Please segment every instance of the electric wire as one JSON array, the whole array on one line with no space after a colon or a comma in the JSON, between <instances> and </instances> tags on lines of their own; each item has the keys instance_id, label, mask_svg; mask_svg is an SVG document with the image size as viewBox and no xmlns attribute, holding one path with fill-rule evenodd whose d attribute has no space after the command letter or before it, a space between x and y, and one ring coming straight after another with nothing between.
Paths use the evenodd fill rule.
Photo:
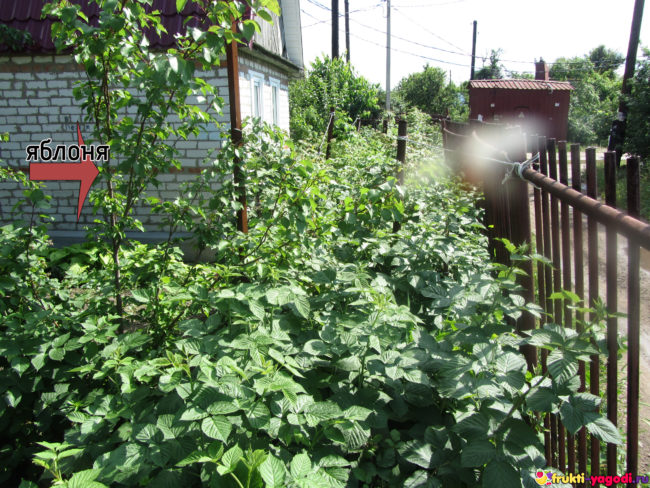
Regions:
<instances>
[{"instance_id":1,"label":"electric wire","mask_svg":"<svg viewBox=\"0 0 650 488\"><path fill-rule=\"evenodd\" d=\"M331 21L331 17L326 19L320 19L310 14L303 9L301 9L302 12L314 19L318 21L302 27L307 28L317 25L329 22ZM374 9L381 6L381 2L376 4L365 8L361 8L349 11L349 14L364 12ZM339 13L339 18L343 18L345 15L345 13ZM324 7L319 4L313 4L319 6L322 8ZM331 9L327 9L330 11L331 13Z\"/></svg>"},{"instance_id":2,"label":"electric wire","mask_svg":"<svg viewBox=\"0 0 650 488\"><path fill-rule=\"evenodd\" d=\"M391 34L391 38L397 39L425 48L437 50L448 53L466 56L465 53L453 51L425 44L393 34ZM357 24L368 29L384 34L386 32L363 23L355 19L349 19Z\"/></svg>"},{"instance_id":3,"label":"electric wire","mask_svg":"<svg viewBox=\"0 0 650 488\"><path fill-rule=\"evenodd\" d=\"M426 8L456 4L465 2L468 0L452 0L450 1L433 4L415 5L400 5L397 7L402 8Z\"/></svg>"},{"instance_id":4,"label":"electric wire","mask_svg":"<svg viewBox=\"0 0 650 488\"><path fill-rule=\"evenodd\" d=\"M445 39L431 30L413 19L400 10L401 7L392 7L392 9L408 20L415 25L422 29L426 32L430 34L460 51L458 54L468 55L471 56L471 53L468 53L458 46Z\"/></svg>"},{"instance_id":5,"label":"electric wire","mask_svg":"<svg viewBox=\"0 0 650 488\"><path fill-rule=\"evenodd\" d=\"M464 64L447 61L431 57L396 48L393 46L391 46L391 51L397 52L415 57L429 61L432 61L445 64L463 67L469 67L471 64ZM353 33L350 33L350 36L373 45L385 48L385 46L378 43L359 36Z\"/></svg>"},{"instance_id":6,"label":"electric wire","mask_svg":"<svg viewBox=\"0 0 650 488\"><path fill-rule=\"evenodd\" d=\"M471 55L452 43L422 26L417 23L403 12L399 12L399 8L403 8L406 6L398 6L391 9L398 12L404 17L444 42L461 51L453 51L425 44L398 36L393 34L392 37L418 46L462 56L471 57ZM546 62L546 66L552 66L557 64L569 66L574 65L583 65L591 61L586 60L571 61L567 60L551 62ZM300 10L310 17L319 21L304 27L306 28L323 23L331 22L331 19L320 19L309 13L303 9ZM306 0L310 3L324 10L331 12L331 8L323 4L316 0ZM384 34L386 32L363 23L355 19L351 18L352 21L364 27L375 31ZM503 63L508 63L525 64L530 65L531 61L504 59L498 60ZM471 65L460 64L447 61L437 60L431 58L431 60L453 65L466 67ZM593 70L586 66L584 69L578 69L573 71L589 73ZM375 6L357 10L358 11L366 11L376 7L381 4L373 5ZM535 74L532 70L519 71L521 73ZM488 56L477 56L484 60ZM459 3L458 1L448 3ZM344 14L339 14L340 18ZM509 72L514 70L505 70ZM418 56L426 59L426 57Z\"/></svg>"}]
</instances>

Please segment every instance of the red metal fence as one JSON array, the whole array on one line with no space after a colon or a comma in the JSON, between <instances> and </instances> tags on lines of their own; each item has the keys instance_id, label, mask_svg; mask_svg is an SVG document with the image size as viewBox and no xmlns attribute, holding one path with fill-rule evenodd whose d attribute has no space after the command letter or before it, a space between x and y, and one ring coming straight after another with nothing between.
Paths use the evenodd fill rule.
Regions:
<instances>
[{"instance_id":1,"label":"red metal fence","mask_svg":"<svg viewBox=\"0 0 650 488\"><path fill-rule=\"evenodd\" d=\"M650 225L639 220L639 161L635 158L627 159L627 213L616 209L616 165L614 152L605 152L606 204L597 201L596 174L596 150L588 147L583 166L579 145L571 145L568 153L566 142L538 137L539 170L520 167L519 177L504 179L506 166L488 163L495 156L486 157L488 170L482 172L485 201L485 217L493 253L498 261L505 263L509 260L508 253L497 238L506 238L515 244L530 243L533 218L535 249L553 263L552 268L539 263L534 274L532 263L528 263L520 282L526 291L526 300L536 302L545 312L541 321L529 314L524 314L517 324L519 331L543 326L546 321L581 330L584 317L580 309L571 308L568 300L551 299L552 294L566 289L576 294L582 303L594 308L600 296L598 224L605 226L606 275L607 347L605 386L601 385L600 358L593 355L589 364L579 363L580 389L599 396L605 391L608 418L616 425L618 412L617 393L619 367L617 363L619 322L627 321L627 409L624 413L627 432L625 452L627 461L626 472L638 475L639 434L640 300L640 246L650 250ZM588 435L584 428L574 437L564 429L559 416L549 415L545 420L545 448L547 464L568 473L581 473L617 475L617 445L605 445L606 461L601 467L601 441ZM452 124L443 122L443 137L448 163L460 170L479 163L472 154L462 149L475 132L494 131L494 127ZM618 284L617 255L619 238L628 242L627 299L627 319L616 318ZM513 161L526 161L525 147L520 133L521 145L510 146L508 157ZM539 361L546 370L546 351L525 350L531 368ZM586 217L586 243L583 231L583 216ZM583 174L586 175L586 193L583 193ZM532 213L530 188L528 183L532 183ZM569 187L569 160L571 171L571 183ZM585 284L585 268L589 280Z\"/></svg>"}]
</instances>

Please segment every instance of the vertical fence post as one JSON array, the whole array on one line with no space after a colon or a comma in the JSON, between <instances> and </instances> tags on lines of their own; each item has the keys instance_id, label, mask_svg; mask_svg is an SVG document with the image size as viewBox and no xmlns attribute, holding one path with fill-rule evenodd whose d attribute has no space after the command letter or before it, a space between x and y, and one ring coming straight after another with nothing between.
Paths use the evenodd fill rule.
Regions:
<instances>
[{"instance_id":1,"label":"vertical fence post","mask_svg":"<svg viewBox=\"0 0 650 488\"><path fill-rule=\"evenodd\" d=\"M567 202L562 201L560 206L561 208L561 238L562 260L562 286L564 290L572 290L571 270L572 266L571 259L571 248L570 221L569 206ZM567 149L566 141L558 141L559 181L568 187L568 172ZM566 431L567 463L567 472L575 472L575 437ZM571 302L565 298L563 312L563 327L572 328Z\"/></svg>"},{"instance_id":2,"label":"vertical fence post","mask_svg":"<svg viewBox=\"0 0 650 488\"><path fill-rule=\"evenodd\" d=\"M335 107L330 107L329 123L327 129L327 140L326 153L325 160L330 159L331 153L331 141L333 137L333 130L335 119Z\"/></svg>"},{"instance_id":3,"label":"vertical fence post","mask_svg":"<svg viewBox=\"0 0 650 488\"><path fill-rule=\"evenodd\" d=\"M535 187L533 189L535 223L536 251L539 255L543 255L544 251L543 234L542 196L542 192L539 188ZM546 302L545 289L545 267L543 262L537 261L537 279L538 301L539 305L544 308ZM545 358L546 360L545 350L541 349L541 356L542 368L544 369L546 365ZM542 314L540 321L540 328L545 322L545 314ZM538 149L540 161L542 157L542 149ZM537 138L531 139L535 144Z\"/></svg>"},{"instance_id":4,"label":"vertical fence post","mask_svg":"<svg viewBox=\"0 0 650 488\"><path fill-rule=\"evenodd\" d=\"M506 190L509 197L508 207L510 212L510 232L512 243L517 246L527 244L530 253L531 247L531 232L530 207L528 189L528 182L516 177L509 180ZM531 260L525 260L517 265L526 273L517 277L517 281L523 289L522 295L526 302L530 303L534 301L533 267ZM535 318L529 311L524 311L522 315L517 321L516 327L518 331L531 330L535 328ZM526 358L529 371L533 371L537 363L536 347L527 345L521 348L522 352ZM520 155L515 155L515 159L523 162L526 158L526 151L525 140L521 137L521 151Z\"/></svg>"},{"instance_id":5,"label":"vertical fence post","mask_svg":"<svg viewBox=\"0 0 650 488\"><path fill-rule=\"evenodd\" d=\"M579 308L584 307L584 270L582 214L574 208L573 211L573 223L574 239L573 243L574 255L575 285L575 293L580 299ZM579 144L572 144L570 148L571 152L572 188L577 191L582 192L581 183L581 156ZM578 433L578 472L586 474L587 466L586 430L583 426ZM580 392L586 391L586 373L584 361L580 361L578 373L580 380ZM583 325L584 315L579 309L576 313L576 330L581 333L584 329Z\"/></svg>"},{"instance_id":6,"label":"vertical fence post","mask_svg":"<svg viewBox=\"0 0 650 488\"><path fill-rule=\"evenodd\" d=\"M495 237L496 239L495 225L498 215L496 201L496 193L497 189L493 172L493 167L488 169L487 164L483 170L482 181L484 200L483 198L484 210L484 222L488 239L488 248L491 257L495 257ZM454 166L454 159L457 153L449 151L445 153L445 158L450 167ZM450 141L452 136L447 136ZM445 133L445 128L442 132Z\"/></svg>"},{"instance_id":7,"label":"vertical fence post","mask_svg":"<svg viewBox=\"0 0 650 488\"><path fill-rule=\"evenodd\" d=\"M608 317L607 318L607 346L608 350L607 371L607 386L606 390L607 402L607 417L613 424L617 426L617 379L618 375L617 366L618 339L616 314L617 310L617 231L610 226L606 226L606 292ZM612 207L616 207L616 153L608 150L605 154L605 182L606 204ZM616 475L617 467L616 463L617 449L615 444L607 443L607 474L611 476Z\"/></svg>"},{"instance_id":8,"label":"vertical fence post","mask_svg":"<svg viewBox=\"0 0 650 488\"><path fill-rule=\"evenodd\" d=\"M398 123L398 130L397 153L397 159L399 163L397 177L399 185L404 185L404 167L406 160L406 147L407 125L407 121L402 119Z\"/></svg>"},{"instance_id":9,"label":"vertical fence post","mask_svg":"<svg viewBox=\"0 0 650 488\"><path fill-rule=\"evenodd\" d=\"M593 217L587 216L588 232L588 264L589 286L589 307L594 308L599 296L598 263L598 225L596 221ZM587 195L593 199L597 199L596 155L595 148L589 146L586 150ZM590 365L590 393L600 397L599 364L599 359L598 355L592 355ZM600 473L600 442L593 434L590 438L590 452L591 472L595 474ZM590 317L591 321L595 319L595 313L591 312Z\"/></svg>"},{"instance_id":10,"label":"vertical fence post","mask_svg":"<svg viewBox=\"0 0 650 488\"><path fill-rule=\"evenodd\" d=\"M557 450L556 420L554 415L548 414L544 418L545 434L545 454L547 465L552 466L557 466L556 458ZM541 252L549 262L552 258L551 249L550 216L548 192L541 190L541 197L542 229L543 245ZM545 312L543 321L547 322L552 315L552 302L550 299L552 292L552 270L550 266L544 266L544 302L539 301ZM540 172L548 177L547 144L546 137L542 136L538 138L538 150L540 157ZM547 360L548 352L543 348L541 357L543 374L547 373Z\"/></svg>"},{"instance_id":11,"label":"vertical fence post","mask_svg":"<svg viewBox=\"0 0 650 488\"><path fill-rule=\"evenodd\" d=\"M535 223L536 251L539 255L543 255L544 251L543 234L542 194L540 188L534 187L533 191L534 203ZM537 277L538 301L539 305L543 308L546 302L545 287L545 267L542 261L538 261L537 266ZM541 355L542 367L545 374L546 361L546 351L542 348ZM545 314L542 314L540 321L540 328L545 322ZM541 161L542 155L543 150L546 157L545 149L538 148L539 156ZM533 143L536 141L533 138Z\"/></svg>"},{"instance_id":12,"label":"vertical fence post","mask_svg":"<svg viewBox=\"0 0 650 488\"><path fill-rule=\"evenodd\" d=\"M407 121L402 119L398 123L397 158L399 164L397 174L397 182L399 186L404 186L404 168L406 160L406 151ZM397 221L393 221L393 232L398 232L401 228L401 223Z\"/></svg>"},{"instance_id":13,"label":"vertical fence post","mask_svg":"<svg viewBox=\"0 0 650 488\"><path fill-rule=\"evenodd\" d=\"M509 200L507 188L502 184L506 171L505 166L497 164L498 165L492 165L485 175L486 184L489 185L491 210L491 220L490 224L493 226L490 233L490 252L495 258L497 262L507 266L511 265L510 255L503 243L496 239L504 238L512 241L511 234L511 230ZM490 130L489 127L478 121L470 121L470 129L477 132Z\"/></svg>"},{"instance_id":14,"label":"vertical fence post","mask_svg":"<svg viewBox=\"0 0 650 488\"><path fill-rule=\"evenodd\" d=\"M231 133L231 141L236 150L242 145L242 136L241 113L239 85L238 52L238 43L234 40L227 45L226 50L230 111ZM237 197L241 207L237 212L237 228L239 232L248 233L247 203L246 190L243 173L241 167L241 159L235 154L233 164L233 178L235 185ZM232 22L232 29L234 32L237 28L236 23Z\"/></svg>"},{"instance_id":15,"label":"vertical fence post","mask_svg":"<svg viewBox=\"0 0 650 488\"><path fill-rule=\"evenodd\" d=\"M551 195L551 235L553 271L553 292L558 292L562 289L561 276L560 219L559 214L559 202L556 196ZM551 420L555 419L557 430L557 466L561 471L565 471L566 467L566 454L564 429L559 418L555 415ZM552 138L548 140L548 155L549 175L553 180L558 180L556 148L556 140ZM553 312L554 322L559 325L562 325L562 305L561 301L556 299L553 303Z\"/></svg>"},{"instance_id":16,"label":"vertical fence post","mask_svg":"<svg viewBox=\"0 0 650 488\"><path fill-rule=\"evenodd\" d=\"M638 438L639 404L640 318L640 251L639 244L628 239L628 388L627 401L628 405L627 426L627 472L638 475ZM639 218L640 212L639 163L637 158L627 158L627 199L628 215ZM630 483L627 487L634 487L635 483Z\"/></svg>"}]
</instances>

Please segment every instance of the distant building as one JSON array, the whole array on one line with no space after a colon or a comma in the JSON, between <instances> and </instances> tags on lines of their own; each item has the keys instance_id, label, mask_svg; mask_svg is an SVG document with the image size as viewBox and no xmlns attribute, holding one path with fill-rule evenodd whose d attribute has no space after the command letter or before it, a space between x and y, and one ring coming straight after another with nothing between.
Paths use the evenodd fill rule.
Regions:
<instances>
[{"instance_id":1,"label":"distant building","mask_svg":"<svg viewBox=\"0 0 650 488\"><path fill-rule=\"evenodd\" d=\"M544 61L535 63L536 69L535 80L519 79L471 80L469 85L470 105L470 119L480 120L488 122L499 122L520 125L528 135L540 135L565 141L567 137L570 94L573 88L568 81L550 81L548 67Z\"/></svg>"}]
</instances>

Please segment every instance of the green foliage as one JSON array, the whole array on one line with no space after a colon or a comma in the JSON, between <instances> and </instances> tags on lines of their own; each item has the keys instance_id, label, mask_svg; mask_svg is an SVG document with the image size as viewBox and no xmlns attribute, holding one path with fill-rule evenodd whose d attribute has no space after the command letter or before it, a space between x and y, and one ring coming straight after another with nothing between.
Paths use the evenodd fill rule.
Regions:
<instances>
[{"instance_id":1,"label":"green foliage","mask_svg":"<svg viewBox=\"0 0 650 488\"><path fill-rule=\"evenodd\" d=\"M409 107L415 107L424 112L431 114L444 114L456 119L464 119L467 115L467 103L468 97L467 90L463 91L452 83L446 83L446 73L438 67L432 67L427 64L422 72L411 74L400 81L395 91L396 103L405 105Z\"/></svg>"},{"instance_id":2,"label":"green foliage","mask_svg":"<svg viewBox=\"0 0 650 488\"><path fill-rule=\"evenodd\" d=\"M97 222L99 238L64 249L52 249L36 211L48 201L41 189L19 172L2 169L2 176L25 184L25 219L0 228L0 393L6 406L0 412L0 483L7 486L109 487L201 487L488 486L521 487L544 462L539 412L556 412L571 433L583 426L603 441L621 443L616 428L597 411L598 399L578 392L577 361L600 353L597 326L586 323L583 334L551 323L520 337L510 325L524 310L539 313L519 295L518 269L491 264L476 197L445 176L441 156L421 148L440 139L417 110L407 114L419 164L408 162L406 184L397 184L392 127L388 136L364 129L350 132L326 162L306 144L297 151L284 134L254 120L244 131L243 147L226 142L211 164L172 201L147 200L169 230L170 239L156 246L127 241L123 232L137 222L129 212L159 172L174 164L168 136L194 133L211 118L185 101L185 95L206 87L192 74L193 64L181 54L136 52L137 26L159 22L138 3L103 2L107 11L96 28L77 22L78 9L65 3L51 7L69 38L78 35L77 54L91 77L76 88L96 126L94 138L112 144L118 163L102 169L104 189L92 197L105 219ZM241 159L250 203L250 233L238 233L232 225L239 205L231 178L234 155ZM203 262L185 263L171 236L178 226L193 231ZM520 346L533 345L548 350L548 372L528 371ZM210 63L231 34L219 28L204 35ZM229 26L232 4L211 4L222 26ZM163 114L182 114L180 126L169 127ZM134 105L140 118L131 121L122 109ZM138 80L143 99L137 99L125 88L135 88Z\"/></svg>"},{"instance_id":3,"label":"green foliage","mask_svg":"<svg viewBox=\"0 0 650 488\"><path fill-rule=\"evenodd\" d=\"M489 64L485 65L486 58L483 58L484 66L475 73L475 79L481 80L482 79L499 79L503 78L503 67L500 61L500 57L502 53L501 49L496 50L492 49L489 58Z\"/></svg>"},{"instance_id":4,"label":"green foliage","mask_svg":"<svg viewBox=\"0 0 650 488\"><path fill-rule=\"evenodd\" d=\"M378 116L381 112L378 95L379 91L378 85L373 85L363 77L356 74L352 66L340 58L332 59L325 57L323 59L317 58L312 64L305 78L291 83L289 89L291 125L291 135L294 140L300 140L308 138L320 138L326 131L329 120L330 108L335 107L337 123L348 121L352 122L358 118L373 118Z\"/></svg>"},{"instance_id":5,"label":"green foliage","mask_svg":"<svg viewBox=\"0 0 650 488\"><path fill-rule=\"evenodd\" d=\"M571 94L569 116L568 139L575 142L590 144L606 145L612 123L617 113L621 81L615 71L620 63L618 54L600 46L584 57L564 58L558 58L550 69L550 78L554 80L569 80L574 88Z\"/></svg>"},{"instance_id":6,"label":"green foliage","mask_svg":"<svg viewBox=\"0 0 650 488\"><path fill-rule=\"evenodd\" d=\"M111 249L112 263L107 263L113 274L113 294L119 318L125 322L123 267L120 258L122 246L128 246L124 235L127 230L143 230L142 224L134 215L134 208L142 204L148 185L159 186L158 174L180 166L174 143L180 139L195 137L210 126L214 127L223 104L216 88L197 76L196 67L209 70L216 68L229 42L245 42L259 27L253 20L243 21L241 33L231 32L231 21L242 17L247 4L232 2L202 2L205 31L198 27L187 28L186 33L175 35L176 46L164 52L150 50L146 32L163 32L159 11L149 12L150 0L140 0L128 3L112 0L101 2L101 10L96 25L91 25L79 6L63 0L45 4L43 12L61 20L53 24L53 36L58 49L72 49L75 61L85 68L86 76L75 86L74 95L86 111L86 119L94 129L89 141L110 145L112 160L104 162L89 198L95 213L100 215L91 231L92 237L107 241ZM269 18L266 8L279 13L277 0L254 0L248 5L263 18ZM191 213L187 203L195 197L191 193L182 210L177 207L172 219L176 227L191 222ZM177 8L183 8L185 1L177 0ZM176 117L179 122L171 123L171 117Z\"/></svg>"},{"instance_id":7,"label":"green foliage","mask_svg":"<svg viewBox=\"0 0 650 488\"><path fill-rule=\"evenodd\" d=\"M10 51L19 52L30 46L33 42L31 35L29 32L12 28L5 24L0 24L0 44L8 47Z\"/></svg>"},{"instance_id":8,"label":"green foliage","mask_svg":"<svg viewBox=\"0 0 650 488\"><path fill-rule=\"evenodd\" d=\"M626 151L636 154L646 160L650 157L650 122L649 118L650 114L650 50L644 48L644 56L638 63L632 87L632 91L631 95L628 99L629 112L626 130Z\"/></svg>"},{"instance_id":9,"label":"green foliage","mask_svg":"<svg viewBox=\"0 0 650 488\"><path fill-rule=\"evenodd\" d=\"M545 462L535 412L557 412L570 432L584 425L603 440L620 442L616 429L596 411L597 400L578 391L576 362L598 352L592 345L592 327L582 334L551 324L524 337L514 334L508 321L527 307L520 297L514 269L490 264L474 197L441 175L440 155L418 154L428 164L411 168L404 188L395 184L396 163L386 136L364 129L341 143L343 150L326 162L307 153L297 154L282 134L254 125L246 131L244 151L251 198L251 235L240 235L228 225L205 225L202 236L205 248L215 253L211 264L185 263L167 242L156 247L134 244L119 251L124 281L130 285L125 297L126 331L105 291L111 290L111 249L97 243L58 250L48 248L44 229L13 225L2 228L0 271L13 282L3 281L0 389L7 406L0 414L4 440L0 451L3 483L36 482L44 486L219 486L248 487L349 486L491 486L498 477L501 486L518 486ZM519 347L526 343L549 350L548 374L528 373ZM417 112L410 115L413 142L435 137ZM218 171L233 155L228 145L209 171ZM213 210L233 220L233 206ZM391 231L395 220L403 224L398 234Z\"/></svg>"},{"instance_id":10,"label":"green foliage","mask_svg":"<svg viewBox=\"0 0 650 488\"><path fill-rule=\"evenodd\" d=\"M625 57L618 52L608 49L604 45L600 45L592 50L589 54L589 59L598 73L603 74L610 72L615 72L625 61Z\"/></svg>"},{"instance_id":11,"label":"green foliage","mask_svg":"<svg viewBox=\"0 0 650 488\"><path fill-rule=\"evenodd\" d=\"M526 72L508 71L508 77L514 79L519 79L534 80L535 76L531 73Z\"/></svg>"}]
</instances>

